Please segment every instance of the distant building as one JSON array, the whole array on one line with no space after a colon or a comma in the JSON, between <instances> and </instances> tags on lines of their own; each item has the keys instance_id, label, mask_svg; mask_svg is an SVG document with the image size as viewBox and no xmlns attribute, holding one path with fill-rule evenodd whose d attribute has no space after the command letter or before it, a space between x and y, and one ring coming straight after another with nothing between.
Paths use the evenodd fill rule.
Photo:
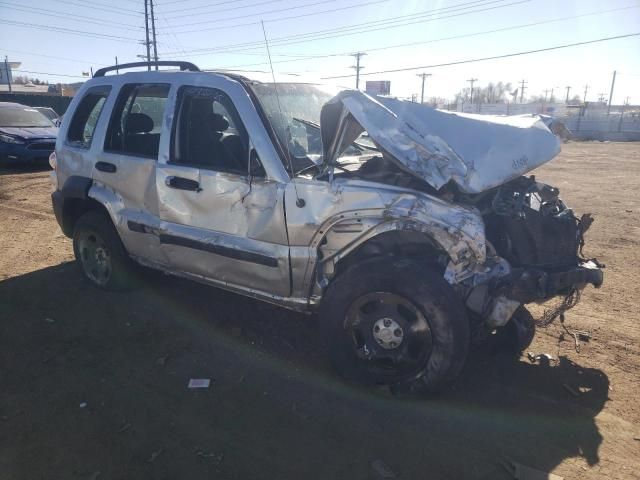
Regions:
<instances>
[{"instance_id":1,"label":"distant building","mask_svg":"<svg viewBox=\"0 0 640 480\"><path fill-rule=\"evenodd\" d=\"M372 95L390 95L390 87L391 81L366 81L366 86L365 90L367 94Z\"/></svg>"}]
</instances>

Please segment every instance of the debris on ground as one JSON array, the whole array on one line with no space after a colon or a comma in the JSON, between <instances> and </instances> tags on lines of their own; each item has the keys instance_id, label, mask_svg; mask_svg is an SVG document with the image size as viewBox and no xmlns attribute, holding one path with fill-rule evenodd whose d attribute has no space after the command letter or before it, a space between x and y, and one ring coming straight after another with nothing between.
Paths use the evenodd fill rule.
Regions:
<instances>
[{"instance_id":1,"label":"debris on ground","mask_svg":"<svg viewBox=\"0 0 640 480\"><path fill-rule=\"evenodd\" d=\"M88 404L86 403L88 402L81 402L79 405L80 408L82 409L86 408Z\"/></svg>"},{"instance_id":2,"label":"debris on ground","mask_svg":"<svg viewBox=\"0 0 640 480\"><path fill-rule=\"evenodd\" d=\"M531 363L535 363L538 362L542 365L549 366L553 362L557 361L552 355L547 353L535 354L531 352L527 352L527 356Z\"/></svg>"},{"instance_id":3,"label":"debris on ground","mask_svg":"<svg viewBox=\"0 0 640 480\"><path fill-rule=\"evenodd\" d=\"M201 388L209 388L210 384L210 379L190 379L188 384L188 388L190 389Z\"/></svg>"},{"instance_id":4,"label":"debris on ground","mask_svg":"<svg viewBox=\"0 0 640 480\"><path fill-rule=\"evenodd\" d=\"M387 479L391 479L396 478L396 474L381 460L379 459L372 461L371 465L374 471L380 478Z\"/></svg>"},{"instance_id":5,"label":"debris on ground","mask_svg":"<svg viewBox=\"0 0 640 480\"><path fill-rule=\"evenodd\" d=\"M586 343L590 341L592 337L589 332L581 331L570 331L566 326L564 322L564 318L562 315L561 320L561 324L565 332L574 339L574 344L576 353L580 353L580 341Z\"/></svg>"},{"instance_id":6,"label":"debris on ground","mask_svg":"<svg viewBox=\"0 0 640 480\"><path fill-rule=\"evenodd\" d=\"M567 384L563 384L563 386L569 393L575 397L579 397L580 395L581 394Z\"/></svg>"},{"instance_id":7,"label":"debris on ground","mask_svg":"<svg viewBox=\"0 0 640 480\"><path fill-rule=\"evenodd\" d=\"M118 433L122 433L130 429L133 426L129 423L125 423L117 432Z\"/></svg>"},{"instance_id":8,"label":"debris on ground","mask_svg":"<svg viewBox=\"0 0 640 480\"><path fill-rule=\"evenodd\" d=\"M169 355L165 355L165 356L160 357L156 360L156 364L160 366L164 366L169 357Z\"/></svg>"},{"instance_id":9,"label":"debris on ground","mask_svg":"<svg viewBox=\"0 0 640 480\"><path fill-rule=\"evenodd\" d=\"M147 461L148 463L152 463L162 454L163 450L162 448L158 450L154 452L153 452Z\"/></svg>"},{"instance_id":10,"label":"debris on ground","mask_svg":"<svg viewBox=\"0 0 640 480\"><path fill-rule=\"evenodd\" d=\"M45 317L45 322L50 323L54 323L55 321L54 319L47 317L46 319Z\"/></svg>"},{"instance_id":11,"label":"debris on ground","mask_svg":"<svg viewBox=\"0 0 640 480\"><path fill-rule=\"evenodd\" d=\"M563 480L563 477L535 469L521 464L511 460L500 462L500 463L515 480Z\"/></svg>"},{"instance_id":12,"label":"debris on ground","mask_svg":"<svg viewBox=\"0 0 640 480\"><path fill-rule=\"evenodd\" d=\"M206 452L202 451L198 451L197 450L196 455L197 456L204 459L211 459L214 464L218 465L223 461L224 457L224 453L220 452L221 453Z\"/></svg>"}]
</instances>

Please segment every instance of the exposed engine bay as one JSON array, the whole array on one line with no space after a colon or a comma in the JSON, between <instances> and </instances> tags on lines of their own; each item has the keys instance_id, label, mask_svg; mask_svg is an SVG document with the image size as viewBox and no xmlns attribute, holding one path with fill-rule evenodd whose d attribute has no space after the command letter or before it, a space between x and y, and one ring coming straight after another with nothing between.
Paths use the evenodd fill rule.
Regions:
<instances>
[{"instance_id":1,"label":"exposed engine bay","mask_svg":"<svg viewBox=\"0 0 640 480\"><path fill-rule=\"evenodd\" d=\"M376 154L360 157L360 161L346 162L334 176L358 179L418 190L451 202L471 206L480 212L485 224L488 264L493 265L489 272L478 274L456 285L469 310L485 320L491 326L502 326L520 305L535 302L543 302L554 297L565 298L556 309L545 314L540 323L548 324L578 302L580 289L589 283L599 287L602 283L601 263L594 259L585 259L582 254L585 233L594 221L589 213L579 217L560 199L558 188L536 181L535 176L521 176L498 187L476 194L462 193L452 181L438 191L421 179L404 171L394 162L385 158L385 154Z\"/></svg>"}]
</instances>

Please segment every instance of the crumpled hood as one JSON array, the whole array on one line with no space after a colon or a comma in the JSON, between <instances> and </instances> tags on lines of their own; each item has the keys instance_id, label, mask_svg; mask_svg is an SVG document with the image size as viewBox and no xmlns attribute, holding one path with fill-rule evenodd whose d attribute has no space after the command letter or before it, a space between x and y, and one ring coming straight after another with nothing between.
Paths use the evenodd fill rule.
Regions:
<instances>
[{"instance_id":1,"label":"crumpled hood","mask_svg":"<svg viewBox=\"0 0 640 480\"><path fill-rule=\"evenodd\" d=\"M58 128L53 126L49 127L4 127L0 127L0 132L26 140L37 139L55 139L58 133Z\"/></svg>"},{"instance_id":2,"label":"crumpled hood","mask_svg":"<svg viewBox=\"0 0 640 480\"><path fill-rule=\"evenodd\" d=\"M454 181L462 192L479 193L518 177L553 159L560 152L560 141L547 127L546 120L537 115L503 116L461 114L442 111L415 103L380 97L373 98L360 91L347 90L340 93L324 105L321 114L321 129L325 163L333 163L346 148L364 131L382 152L402 169L439 189L450 181Z\"/></svg>"}]
</instances>

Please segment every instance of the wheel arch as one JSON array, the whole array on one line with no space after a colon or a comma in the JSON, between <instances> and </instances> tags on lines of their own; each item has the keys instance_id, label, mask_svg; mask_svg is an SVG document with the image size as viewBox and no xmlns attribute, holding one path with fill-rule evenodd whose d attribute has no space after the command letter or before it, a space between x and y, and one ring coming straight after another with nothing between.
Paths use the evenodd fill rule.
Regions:
<instances>
[{"instance_id":1,"label":"wheel arch","mask_svg":"<svg viewBox=\"0 0 640 480\"><path fill-rule=\"evenodd\" d=\"M93 185L93 179L80 176L70 176L65 182L61 190L53 194L59 194L60 201L54 201L54 208L56 212L61 229L66 236L71 237L73 233L77 220L85 213L92 210L102 210L105 214L109 215L106 207L99 201L91 197L89 193ZM55 207L57 202L60 207Z\"/></svg>"},{"instance_id":2,"label":"wheel arch","mask_svg":"<svg viewBox=\"0 0 640 480\"><path fill-rule=\"evenodd\" d=\"M422 222L413 218L369 216L364 212L342 214L338 220L320 231L322 238L314 244L317 250L317 280L311 295L312 303L320 303L325 290L334 279L352 266L363 260L379 256L396 255L394 256L420 259L443 274L449 262L462 266L468 263L473 256L473 248L455 227L438 222ZM345 239L332 240L332 235L338 232L347 234ZM362 226L362 231L356 234L349 230L354 225Z\"/></svg>"}]
</instances>

